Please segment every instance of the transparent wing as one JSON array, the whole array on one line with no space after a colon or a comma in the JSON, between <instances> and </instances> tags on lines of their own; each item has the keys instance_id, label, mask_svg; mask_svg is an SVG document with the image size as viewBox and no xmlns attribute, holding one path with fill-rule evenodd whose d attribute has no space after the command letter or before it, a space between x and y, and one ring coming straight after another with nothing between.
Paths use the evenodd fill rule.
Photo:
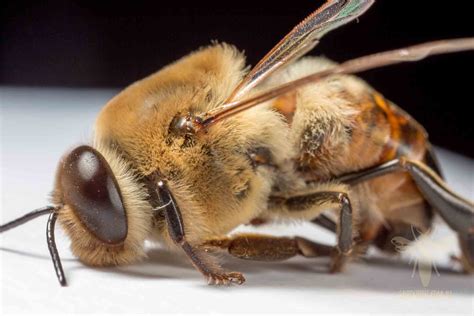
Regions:
<instances>
[{"instance_id":1,"label":"transparent wing","mask_svg":"<svg viewBox=\"0 0 474 316\"><path fill-rule=\"evenodd\" d=\"M302 56L315 47L324 34L336 28L353 20L364 13L374 2L374 0L329 0L324 5L301 22L274 47L249 73L243 80L226 101L226 103L239 99L250 90L276 70L288 64L292 61Z\"/></svg>"},{"instance_id":2,"label":"transparent wing","mask_svg":"<svg viewBox=\"0 0 474 316\"><path fill-rule=\"evenodd\" d=\"M274 98L295 90L311 83L314 83L334 75L349 74L353 74L358 73L372 69L384 67L401 63L418 61L430 56L457 52L474 50L474 38L463 38L447 40L435 41L395 50L383 52L352 59L333 67L301 78L270 89L255 96L245 99L226 103L210 111L196 115L183 116L177 120L176 128L187 132L191 132L195 133L206 129L220 121L230 117Z\"/></svg>"}]
</instances>

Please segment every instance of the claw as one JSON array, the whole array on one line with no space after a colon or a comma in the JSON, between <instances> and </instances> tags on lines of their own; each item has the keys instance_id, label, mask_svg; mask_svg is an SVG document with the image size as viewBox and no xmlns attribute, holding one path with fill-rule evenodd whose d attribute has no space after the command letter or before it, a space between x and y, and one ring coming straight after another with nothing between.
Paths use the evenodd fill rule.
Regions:
<instances>
[{"instance_id":1,"label":"claw","mask_svg":"<svg viewBox=\"0 0 474 316\"><path fill-rule=\"evenodd\" d=\"M239 284L239 285L244 283L246 281L244 276L241 273L237 272L232 272L228 274L230 277L230 281L233 283Z\"/></svg>"}]
</instances>

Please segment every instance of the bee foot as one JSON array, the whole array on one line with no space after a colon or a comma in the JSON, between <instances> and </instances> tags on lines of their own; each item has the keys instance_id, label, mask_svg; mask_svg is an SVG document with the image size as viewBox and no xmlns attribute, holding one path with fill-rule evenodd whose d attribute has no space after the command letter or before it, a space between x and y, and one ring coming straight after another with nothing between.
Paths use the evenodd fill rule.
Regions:
<instances>
[{"instance_id":1,"label":"bee foot","mask_svg":"<svg viewBox=\"0 0 474 316\"><path fill-rule=\"evenodd\" d=\"M221 285L242 284L246 281L242 273L236 272L229 272L227 273L212 273L207 276L208 284L211 285Z\"/></svg>"},{"instance_id":2,"label":"bee foot","mask_svg":"<svg viewBox=\"0 0 474 316\"><path fill-rule=\"evenodd\" d=\"M350 258L350 254L346 254L342 253L338 250L336 250L331 257L330 267L329 269L330 273L338 273L342 271L345 265L349 260Z\"/></svg>"}]
</instances>

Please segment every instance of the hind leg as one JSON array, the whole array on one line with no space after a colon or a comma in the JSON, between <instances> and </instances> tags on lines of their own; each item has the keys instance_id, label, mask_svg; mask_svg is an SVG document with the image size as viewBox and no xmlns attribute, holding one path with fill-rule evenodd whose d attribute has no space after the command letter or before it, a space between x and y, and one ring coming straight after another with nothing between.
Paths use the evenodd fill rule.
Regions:
<instances>
[{"instance_id":1,"label":"hind leg","mask_svg":"<svg viewBox=\"0 0 474 316\"><path fill-rule=\"evenodd\" d=\"M391 253L396 253L396 247L392 242L393 238L402 237L408 240L414 240L414 236L412 230L412 226L415 232L428 232L431 227L433 215L432 208L426 202L412 180L405 173L399 172L392 174L383 176L362 185L353 188L354 193L361 197L359 202L359 219L357 227L357 237L355 241L356 245L373 245L386 252ZM336 233L336 224L334 220L324 215L320 215L317 219L310 221L313 223L323 227L330 231Z\"/></svg>"},{"instance_id":2,"label":"hind leg","mask_svg":"<svg viewBox=\"0 0 474 316\"><path fill-rule=\"evenodd\" d=\"M338 180L350 184L357 184L381 176L395 172L404 171L409 174L426 200L453 230L458 233L462 254L461 261L466 272L472 272L474 269L474 204L453 192L449 189L441 178L431 169L421 162L400 158L388 162L379 166L358 172L340 177Z\"/></svg>"}]
</instances>

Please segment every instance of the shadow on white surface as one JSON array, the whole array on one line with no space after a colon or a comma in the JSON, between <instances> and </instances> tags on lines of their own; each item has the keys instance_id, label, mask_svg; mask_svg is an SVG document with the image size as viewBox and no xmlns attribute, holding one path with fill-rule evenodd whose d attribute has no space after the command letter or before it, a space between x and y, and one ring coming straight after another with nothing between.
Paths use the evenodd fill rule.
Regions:
<instances>
[{"instance_id":1,"label":"shadow on white surface","mask_svg":"<svg viewBox=\"0 0 474 316\"><path fill-rule=\"evenodd\" d=\"M341 288L358 290L367 290L398 293L405 290L424 290L422 283L416 284L418 277L416 273L412 275L413 269L413 264L393 257L380 257L374 256L360 259L356 262L352 262L344 273L335 275L328 273L329 258L296 258L280 262L260 262L235 259L228 256L221 256L224 266L233 271L240 271L253 276L254 280L246 283L245 287L253 287L260 288L280 286L287 288L307 288L334 289ZM162 249L157 248L147 251L148 258L144 262L122 267L95 268L79 264L67 271L69 276L70 286L74 286L75 271L91 270L112 275L117 274L139 280L143 279L152 280L172 279L194 281L199 286L204 286L209 289L202 276L193 268L185 257ZM474 294L473 279L467 275L455 269L454 264L451 266L438 268L439 276L433 273L432 282L429 287L429 291L451 291L455 289L457 293L470 295ZM50 261L50 256L42 254L0 247L1 251L29 258ZM62 262L74 262L79 263L78 259L70 258L62 258ZM270 278L260 276L267 276L271 274Z\"/></svg>"},{"instance_id":2,"label":"shadow on white surface","mask_svg":"<svg viewBox=\"0 0 474 316\"><path fill-rule=\"evenodd\" d=\"M324 290L340 288L358 290L366 290L397 293L406 290L424 290L416 274L412 277L413 265L403 261L380 257L367 258L350 264L345 272L341 274L328 274L329 259L325 258L316 259L296 258L281 262L260 262L235 259L227 257L222 260L225 267L232 271L239 271L252 276L252 280L245 284L245 288L266 288L283 287L288 289L307 288ZM149 257L145 262L126 267L94 269L101 272L122 274L128 277L142 279L183 279L195 281L198 286L204 286L209 289L202 276L189 264L187 259L160 249L155 249L148 252ZM450 267L438 268L440 276L433 275L432 282L429 287L429 291L451 291L455 289L459 294L474 295L473 279L465 274L457 271ZM72 270L90 269L84 266Z\"/></svg>"}]
</instances>

